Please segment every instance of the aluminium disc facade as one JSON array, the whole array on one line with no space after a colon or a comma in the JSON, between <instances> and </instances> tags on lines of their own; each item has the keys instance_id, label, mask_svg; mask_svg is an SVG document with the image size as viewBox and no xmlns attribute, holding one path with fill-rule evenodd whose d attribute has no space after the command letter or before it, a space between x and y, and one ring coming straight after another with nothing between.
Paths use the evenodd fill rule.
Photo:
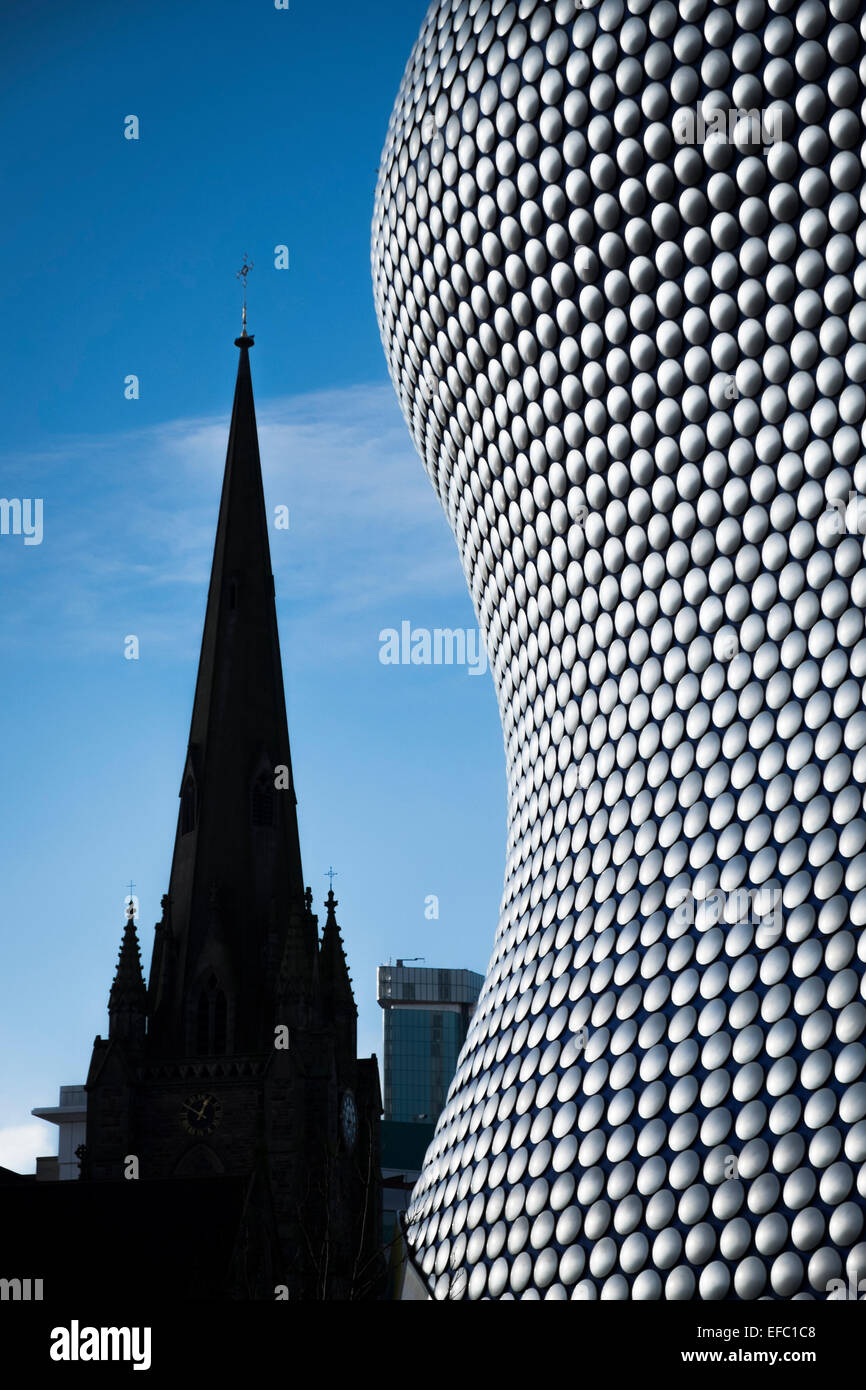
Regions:
<instances>
[{"instance_id":1,"label":"aluminium disc facade","mask_svg":"<svg viewBox=\"0 0 866 1390\"><path fill-rule=\"evenodd\" d=\"M408 63L389 127L376 196L373 236L374 295L389 369L414 440L454 531L495 677L507 758L509 827L501 916L483 992L406 1219L414 1260L434 1298L803 1299L845 1296L836 1280L866 1278L866 1074L863 923L866 919L866 558L866 286L863 181L864 22L860 0L549 0L434 0Z\"/></svg>"}]
</instances>

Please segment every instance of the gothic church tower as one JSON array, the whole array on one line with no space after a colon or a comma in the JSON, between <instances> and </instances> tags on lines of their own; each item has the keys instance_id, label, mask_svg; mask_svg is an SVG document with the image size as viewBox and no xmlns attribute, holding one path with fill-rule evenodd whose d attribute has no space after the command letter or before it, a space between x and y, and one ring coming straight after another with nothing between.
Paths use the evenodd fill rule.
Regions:
<instances>
[{"instance_id":1,"label":"gothic church tower","mask_svg":"<svg viewBox=\"0 0 866 1390\"><path fill-rule=\"evenodd\" d=\"M370 1296L376 1285L380 1235L379 1140L380 1098L376 1058L356 1058L356 1009L331 890L322 938L303 875L249 355L254 339L245 332L236 341L240 356L188 748L180 786L180 803L169 888L156 929L149 984L145 990L133 918L126 925L109 1004L109 1038L96 1038L89 1074L85 1176L92 1182L123 1182L129 1155L137 1158L140 1181L239 1179L245 1184L244 1221L225 1296L311 1298L345 1299Z\"/></svg>"}]
</instances>

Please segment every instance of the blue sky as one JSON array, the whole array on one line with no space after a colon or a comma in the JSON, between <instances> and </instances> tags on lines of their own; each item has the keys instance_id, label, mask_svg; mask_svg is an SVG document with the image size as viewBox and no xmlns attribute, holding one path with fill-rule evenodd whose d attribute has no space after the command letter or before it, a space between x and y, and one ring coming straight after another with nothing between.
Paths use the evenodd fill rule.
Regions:
<instances>
[{"instance_id":1,"label":"blue sky","mask_svg":"<svg viewBox=\"0 0 866 1390\"><path fill-rule=\"evenodd\" d=\"M95 1033L107 1032L107 999L121 934L125 883L136 881L144 962L167 884L234 381L242 254L251 256L249 321L266 499L289 507L290 529L271 536L306 878L321 901L330 863L359 1007L359 1049L382 1053L375 966L399 955L484 971L492 948L504 863L505 787L502 741L491 680L455 666L390 666L379 663L379 631L393 626L469 628L475 622L453 539L412 446L387 377L369 287L369 228L378 159L400 77L426 8L422 0L393 0L365 6L293 0L287 13L265 0L199 0L131 6L83 0L74 6L4 0L6 73L0 96L0 174L8 212L0 224L3 380L0 497L43 499L43 543L0 535L0 714L4 740L0 809L0 1164L32 1171L34 1154L54 1152L55 1129L30 1117L32 1106L56 1103L58 1085L83 1081ZM124 140L124 117L139 117L140 140ZM290 269L274 269L274 246L289 246ZM140 660L123 658L126 635L139 636ZM140 378L139 400L124 399L127 375ZM439 896L439 920L424 918L428 894Z\"/></svg>"}]
</instances>

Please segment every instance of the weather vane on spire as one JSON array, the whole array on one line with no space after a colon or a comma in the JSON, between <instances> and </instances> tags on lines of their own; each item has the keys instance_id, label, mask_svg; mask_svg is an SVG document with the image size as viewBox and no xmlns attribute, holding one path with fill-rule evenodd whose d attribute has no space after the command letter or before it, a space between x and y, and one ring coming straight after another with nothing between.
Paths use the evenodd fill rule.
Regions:
<instances>
[{"instance_id":1,"label":"weather vane on spire","mask_svg":"<svg viewBox=\"0 0 866 1390\"><path fill-rule=\"evenodd\" d=\"M247 306L246 302L247 282L247 278L255 263L248 260L247 254L245 252L242 267L236 274L236 278L241 279L243 284L242 332L242 336L247 336Z\"/></svg>"}]
</instances>

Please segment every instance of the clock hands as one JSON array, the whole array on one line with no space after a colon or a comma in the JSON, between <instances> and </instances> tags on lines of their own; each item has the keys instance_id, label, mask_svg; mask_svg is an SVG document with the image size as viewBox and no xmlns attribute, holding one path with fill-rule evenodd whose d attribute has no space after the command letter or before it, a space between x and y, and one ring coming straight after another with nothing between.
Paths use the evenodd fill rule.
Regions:
<instances>
[{"instance_id":1,"label":"clock hands","mask_svg":"<svg viewBox=\"0 0 866 1390\"><path fill-rule=\"evenodd\" d=\"M203 1103L200 1110L196 1111L194 1103L186 1102L183 1103L183 1108L193 1113L194 1120L200 1121L204 1118L205 1112L211 1103L210 1099L206 1098Z\"/></svg>"}]
</instances>

